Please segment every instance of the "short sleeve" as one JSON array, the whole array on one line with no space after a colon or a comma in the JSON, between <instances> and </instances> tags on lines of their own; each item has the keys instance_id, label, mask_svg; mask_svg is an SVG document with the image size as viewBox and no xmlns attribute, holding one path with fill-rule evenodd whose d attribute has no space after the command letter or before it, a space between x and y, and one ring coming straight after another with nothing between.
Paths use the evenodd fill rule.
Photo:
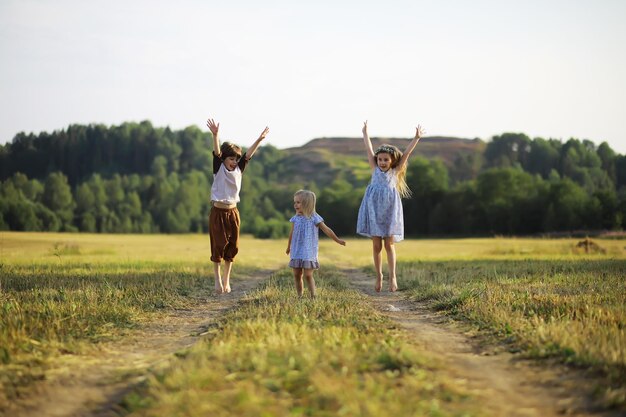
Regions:
<instances>
[{"instance_id":1,"label":"short sleeve","mask_svg":"<svg viewBox=\"0 0 626 417\"><path fill-rule=\"evenodd\" d=\"M249 161L249 159L247 159L247 157L246 153L244 153L238 162L238 166L241 172L243 172L245 169Z\"/></svg>"},{"instance_id":2,"label":"short sleeve","mask_svg":"<svg viewBox=\"0 0 626 417\"><path fill-rule=\"evenodd\" d=\"M295 223L297 216L298 215L294 215L289 221L293 223Z\"/></svg>"},{"instance_id":3,"label":"short sleeve","mask_svg":"<svg viewBox=\"0 0 626 417\"><path fill-rule=\"evenodd\" d=\"M317 225L322 222L324 221L322 217L318 214L316 212L312 214L312 219L315 225Z\"/></svg>"},{"instance_id":4,"label":"short sleeve","mask_svg":"<svg viewBox=\"0 0 626 417\"><path fill-rule=\"evenodd\" d=\"M213 154L213 172L214 176L219 170L222 163L222 162L221 158L216 155L214 151Z\"/></svg>"}]
</instances>

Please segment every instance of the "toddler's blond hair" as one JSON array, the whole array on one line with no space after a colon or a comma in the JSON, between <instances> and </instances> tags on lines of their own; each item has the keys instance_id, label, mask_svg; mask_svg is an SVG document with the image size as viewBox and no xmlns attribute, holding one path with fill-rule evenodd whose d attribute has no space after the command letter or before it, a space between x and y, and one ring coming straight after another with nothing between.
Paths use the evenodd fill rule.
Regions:
<instances>
[{"instance_id":1,"label":"toddler's blond hair","mask_svg":"<svg viewBox=\"0 0 626 417\"><path fill-rule=\"evenodd\" d=\"M309 190L304 190L302 189L297 191L294 195L295 198L297 196L301 198L301 205L303 213L309 219L315 211L316 197L315 193Z\"/></svg>"}]
</instances>

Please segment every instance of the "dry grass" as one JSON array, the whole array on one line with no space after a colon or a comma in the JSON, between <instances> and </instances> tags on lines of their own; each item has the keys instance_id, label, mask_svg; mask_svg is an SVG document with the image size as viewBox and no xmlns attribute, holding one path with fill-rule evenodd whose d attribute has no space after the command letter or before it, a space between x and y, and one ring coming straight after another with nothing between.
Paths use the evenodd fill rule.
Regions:
<instances>
[{"instance_id":1,"label":"dry grass","mask_svg":"<svg viewBox=\"0 0 626 417\"><path fill-rule=\"evenodd\" d=\"M563 362L597 371L604 375L604 381L597 389L606 406L626 406L626 279L626 260L546 261L477 261L400 263L399 268L402 287L410 290L411 297L430 301L433 307L470 321L516 349L536 358L554 358Z\"/></svg>"}]
</instances>

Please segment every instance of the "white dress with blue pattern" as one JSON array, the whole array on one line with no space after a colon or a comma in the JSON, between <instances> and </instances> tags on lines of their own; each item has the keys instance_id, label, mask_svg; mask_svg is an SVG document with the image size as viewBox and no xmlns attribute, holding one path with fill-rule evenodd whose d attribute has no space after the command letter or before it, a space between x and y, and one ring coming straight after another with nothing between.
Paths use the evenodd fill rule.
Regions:
<instances>
[{"instance_id":1,"label":"white dress with blue pattern","mask_svg":"<svg viewBox=\"0 0 626 417\"><path fill-rule=\"evenodd\" d=\"M314 212L310 218L303 215L296 215L291 218L290 222L294 223L291 244L289 266L293 268L319 269L318 254L319 229L317 225L323 221L323 218Z\"/></svg>"},{"instance_id":2,"label":"white dress with blue pattern","mask_svg":"<svg viewBox=\"0 0 626 417\"><path fill-rule=\"evenodd\" d=\"M398 242L404 239L404 233L403 210L400 196L396 187L397 181L397 171L393 169L383 172L378 166L374 168L371 181L366 190L358 212L357 229L358 234L369 237L393 237L394 242Z\"/></svg>"}]
</instances>

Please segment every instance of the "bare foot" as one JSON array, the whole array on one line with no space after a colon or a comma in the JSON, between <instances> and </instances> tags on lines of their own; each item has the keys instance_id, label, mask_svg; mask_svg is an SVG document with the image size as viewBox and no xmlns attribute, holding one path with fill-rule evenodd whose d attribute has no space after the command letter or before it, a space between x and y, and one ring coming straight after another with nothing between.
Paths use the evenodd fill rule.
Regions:
<instances>
[{"instance_id":1,"label":"bare foot","mask_svg":"<svg viewBox=\"0 0 626 417\"><path fill-rule=\"evenodd\" d=\"M221 282L216 280L215 285L215 292L216 294L220 294L224 292L224 289Z\"/></svg>"},{"instance_id":2,"label":"bare foot","mask_svg":"<svg viewBox=\"0 0 626 417\"><path fill-rule=\"evenodd\" d=\"M230 284L228 284L224 287L223 292L226 293L230 293L231 291L231 289Z\"/></svg>"},{"instance_id":3,"label":"bare foot","mask_svg":"<svg viewBox=\"0 0 626 417\"><path fill-rule=\"evenodd\" d=\"M382 275L383 274L379 275L376 281L375 290L376 292L380 292L382 288L383 282L383 277Z\"/></svg>"},{"instance_id":4,"label":"bare foot","mask_svg":"<svg viewBox=\"0 0 626 417\"><path fill-rule=\"evenodd\" d=\"M392 292L396 292L398 287L396 278L394 277L395 278L390 278L389 285L389 291Z\"/></svg>"}]
</instances>

